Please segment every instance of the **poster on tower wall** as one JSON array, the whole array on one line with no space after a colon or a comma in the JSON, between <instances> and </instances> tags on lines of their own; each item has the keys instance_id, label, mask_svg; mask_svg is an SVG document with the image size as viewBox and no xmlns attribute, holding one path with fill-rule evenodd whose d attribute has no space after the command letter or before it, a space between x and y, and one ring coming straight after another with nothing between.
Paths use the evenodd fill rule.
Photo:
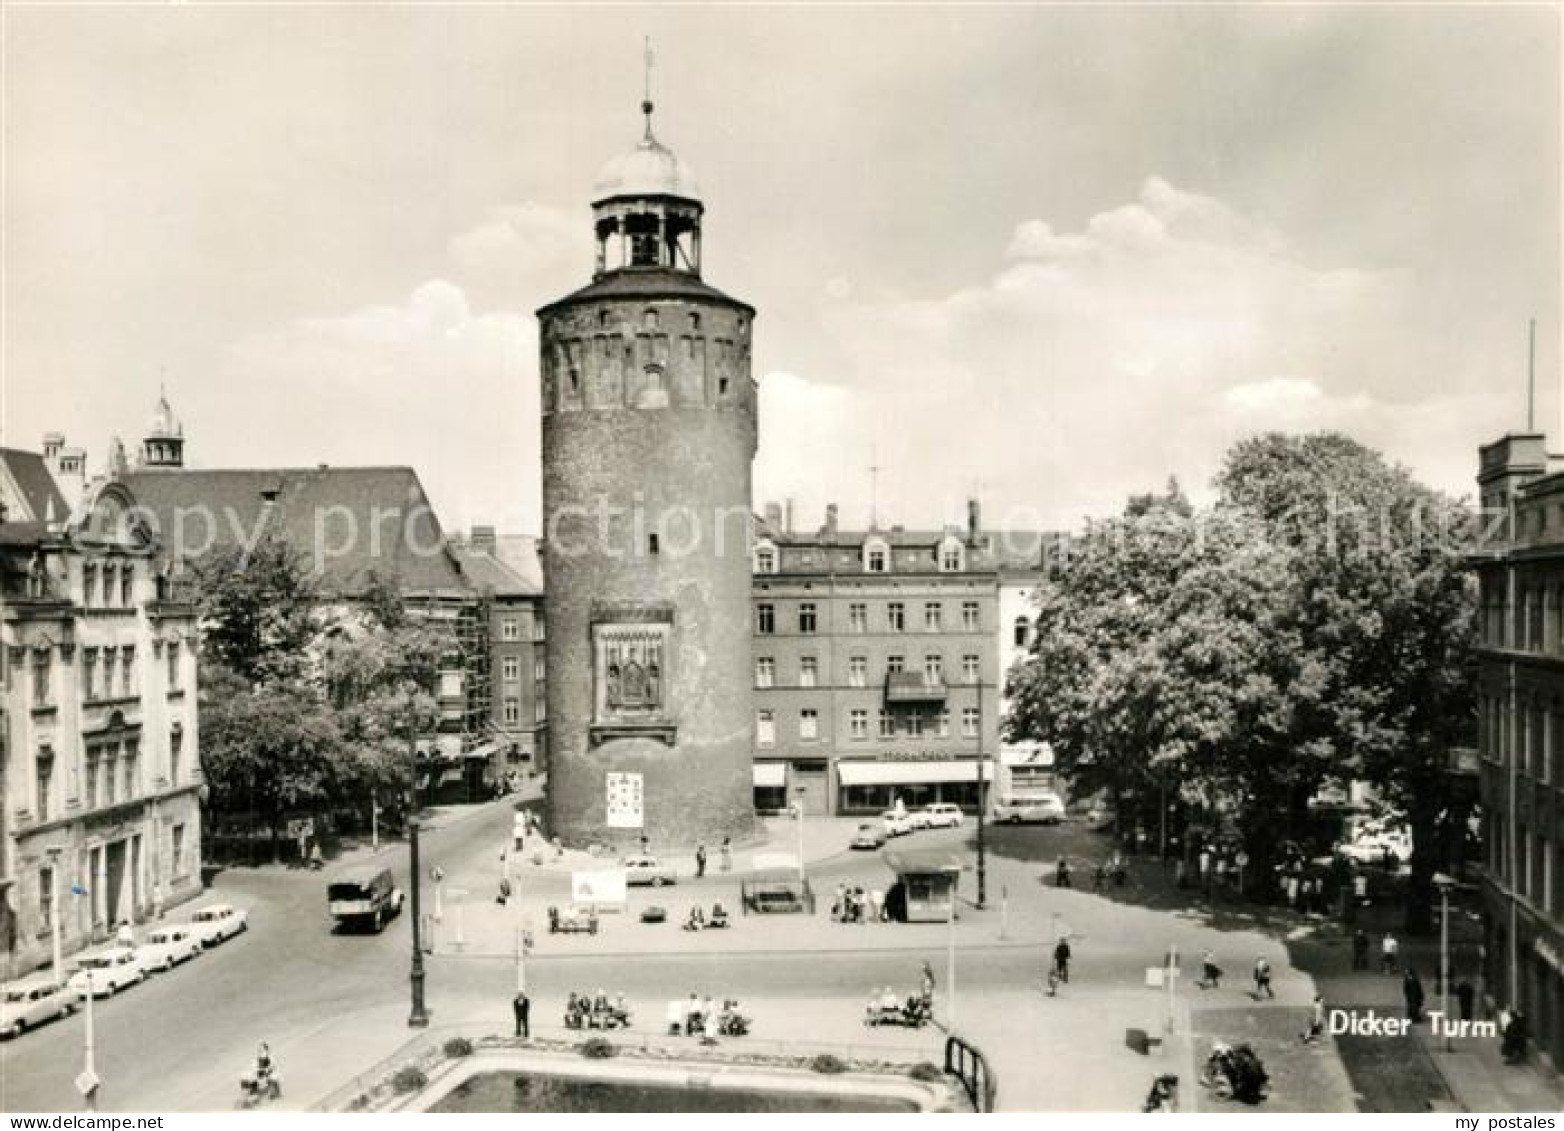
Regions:
<instances>
[{"instance_id":1,"label":"poster on tower wall","mask_svg":"<svg viewBox=\"0 0 1564 1131\"><path fill-rule=\"evenodd\" d=\"M606 823L609 828L640 829L644 823L643 796L643 774L630 772L607 772L606 777Z\"/></svg>"}]
</instances>

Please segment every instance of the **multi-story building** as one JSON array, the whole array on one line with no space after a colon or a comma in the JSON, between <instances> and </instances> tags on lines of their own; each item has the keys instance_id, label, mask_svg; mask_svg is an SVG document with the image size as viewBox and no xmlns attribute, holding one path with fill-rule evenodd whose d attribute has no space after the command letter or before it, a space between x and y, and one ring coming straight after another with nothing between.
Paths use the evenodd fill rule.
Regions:
<instances>
[{"instance_id":1,"label":"multi-story building","mask_svg":"<svg viewBox=\"0 0 1564 1131\"><path fill-rule=\"evenodd\" d=\"M1056 568L1067 545L1062 536L1032 532L1008 532L997 535L1003 551L998 570L998 601L997 648L1001 673L998 711L1001 720L1007 717L1012 703L1005 689L1010 672L1030 655L1036 634L1037 594L1052 568ZM1034 797L1043 792L1065 794L1064 782L1056 770L1053 750L1046 740L1001 741L994 790L999 797Z\"/></svg>"},{"instance_id":2,"label":"multi-story building","mask_svg":"<svg viewBox=\"0 0 1564 1131\"><path fill-rule=\"evenodd\" d=\"M755 703L753 775L756 807L764 812L800 802L808 814L880 812L899 799L909 806L944 800L974 809L995 779L999 729L999 568L1002 556L993 538L982 531L975 501L965 530L838 529L836 507L828 506L825 525L810 534L791 531L774 505L760 522L753 555L752 656Z\"/></svg>"},{"instance_id":3,"label":"multi-story building","mask_svg":"<svg viewBox=\"0 0 1564 1131\"><path fill-rule=\"evenodd\" d=\"M1473 559L1480 583L1479 712L1478 750L1486 858L1484 872L1486 992L1496 1005L1518 1005L1527 1015L1536 1052L1556 1070L1564 1066L1564 458L1548 454L1542 434L1511 434L1481 449L1479 479L1485 535Z\"/></svg>"},{"instance_id":4,"label":"multi-story building","mask_svg":"<svg viewBox=\"0 0 1564 1131\"><path fill-rule=\"evenodd\" d=\"M195 608L158 567L158 546L135 516L139 500L121 483L90 484L70 516L47 459L39 454L0 449L0 663L3 667L4 762L0 766L0 944L0 976L11 976L49 961L56 920L63 954L111 933L118 924L154 915L201 890L200 775Z\"/></svg>"}]
</instances>

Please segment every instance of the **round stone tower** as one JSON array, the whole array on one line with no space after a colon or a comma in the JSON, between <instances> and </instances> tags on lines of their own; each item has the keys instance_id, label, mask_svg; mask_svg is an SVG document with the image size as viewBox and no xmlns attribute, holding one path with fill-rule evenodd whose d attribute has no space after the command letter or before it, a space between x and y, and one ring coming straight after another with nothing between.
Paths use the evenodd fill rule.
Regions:
<instances>
[{"instance_id":1,"label":"round stone tower","mask_svg":"<svg viewBox=\"0 0 1564 1131\"><path fill-rule=\"evenodd\" d=\"M648 101L644 137L636 148L606 165L592 197L597 264L591 284L539 310L549 743L547 806L553 833L571 844L636 845L644 834L656 848L686 848L748 833L753 823L750 595L751 466L757 443L756 388L749 375L752 309L701 280L701 200L691 168L654 138Z\"/></svg>"}]
</instances>

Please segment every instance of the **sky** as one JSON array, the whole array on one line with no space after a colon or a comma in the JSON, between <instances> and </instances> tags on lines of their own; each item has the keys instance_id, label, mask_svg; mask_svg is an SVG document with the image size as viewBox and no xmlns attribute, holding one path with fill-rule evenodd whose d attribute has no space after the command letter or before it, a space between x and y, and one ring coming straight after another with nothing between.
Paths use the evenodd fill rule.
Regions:
<instances>
[{"instance_id":1,"label":"sky","mask_svg":"<svg viewBox=\"0 0 1564 1131\"><path fill-rule=\"evenodd\" d=\"M1069 528L1175 476L1200 499L1230 444L1255 431L1341 429L1453 494L1471 494L1477 445L1527 426L1527 320L1536 318L1536 423L1560 449L1560 10L1559 6L762 7L188 6L3 8L3 320L0 347L0 441L33 449L50 429L87 448L96 471L116 433L134 449L163 384L184 428L192 466L413 465L450 530L485 521L514 534L541 530L535 308L590 281L589 187L602 164L640 139L644 35L653 38L657 136L696 168L705 194L704 278L758 308L753 359L762 397L754 502L793 498L802 527L838 501L844 525L958 521L975 494L990 525Z\"/></svg>"}]
</instances>

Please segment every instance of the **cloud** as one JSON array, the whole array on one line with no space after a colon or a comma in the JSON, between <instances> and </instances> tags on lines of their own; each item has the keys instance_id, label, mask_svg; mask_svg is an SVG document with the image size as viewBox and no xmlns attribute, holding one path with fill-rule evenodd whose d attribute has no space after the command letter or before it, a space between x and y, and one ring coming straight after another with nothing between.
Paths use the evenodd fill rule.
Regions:
<instances>
[{"instance_id":1,"label":"cloud","mask_svg":"<svg viewBox=\"0 0 1564 1131\"><path fill-rule=\"evenodd\" d=\"M464 283L488 304L529 310L540 304L540 296L553 297L578 287L592 265L591 225L585 212L529 202L495 208L483 222L451 239L448 253Z\"/></svg>"},{"instance_id":2,"label":"cloud","mask_svg":"<svg viewBox=\"0 0 1564 1131\"><path fill-rule=\"evenodd\" d=\"M442 279L420 285L402 303L366 307L341 316L304 319L236 343L225 359L221 383L231 390L265 391L265 396L245 395L246 430L224 449L224 463L232 465L312 465L328 453L337 464L408 464L418 470L449 532L476 522L496 522L508 529L537 530L539 412L536 393L536 329L531 315L474 312L463 289Z\"/></svg>"},{"instance_id":3,"label":"cloud","mask_svg":"<svg viewBox=\"0 0 1564 1131\"><path fill-rule=\"evenodd\" d=\"M1498 425L1494 406L1483 396L1444 392L1428 377L1455 360L1427 355L1419 297L1407 272L1368 265L1316 265L1283 233L1216 200L1153 177L1134 201L1103 209L1074 232L1060 232L1042 218L1018 223L992 278L936 297L823 303L820 315L846 362L832 378L859 414L831 424L831 444L776 430L763 416L762 442L799 491L807 477L831 483L847 503L863 506L871 447L887 467L880 480L881 508L910 523L951 518L970 489L987 496L990 515L1030 515L1058 525L1120 506L1125 496L1176 474L1199 494L1230 442L1264 429L1340 428L1384 449L1442 488L1461 490L1470 477L1472 428ZM773 451L798 443L815 458L796 464ZM787 395L807 404L809 381L794 376Z\"/></svg>"}]
</instances>

